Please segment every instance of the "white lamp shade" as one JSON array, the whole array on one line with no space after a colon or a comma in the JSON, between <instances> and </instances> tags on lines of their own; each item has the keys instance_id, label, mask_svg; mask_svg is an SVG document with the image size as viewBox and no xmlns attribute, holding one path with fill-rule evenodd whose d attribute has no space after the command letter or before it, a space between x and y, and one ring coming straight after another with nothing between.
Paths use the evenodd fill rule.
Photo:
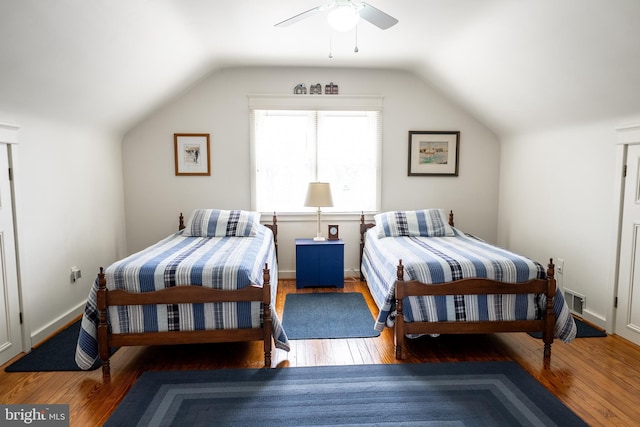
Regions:
<instances>
[{"instance_id":1,"label":"white lamp shade","mask_svg":"<svg viewBox=\"0 0 640 427\"><path fill-rule=\"evenodd\" d=\"M356 26L360 17L358 11L350 5L340 5L328 13L327 18L329 25L335 30L341 32L345 32L350 30Z\"/></svg>"},{"instance_id":2,"label":"white lamp shade","mask_svg":"<svg viewBox=\"0 0 640 427\"><path fill-rule=\"evenodd\" d=\"M309 183L306 197L305 201L304 206L311 207L332 207L333 203L331 191L329 183L321 182L313 182Z\"/></svg>"}]
</instances>

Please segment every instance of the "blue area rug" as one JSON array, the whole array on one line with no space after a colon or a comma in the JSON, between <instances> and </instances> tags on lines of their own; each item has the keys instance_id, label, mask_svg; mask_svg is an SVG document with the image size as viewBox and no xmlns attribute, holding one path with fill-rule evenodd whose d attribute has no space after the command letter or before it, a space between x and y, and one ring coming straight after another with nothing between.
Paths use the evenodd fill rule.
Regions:
<instances>
[{"instance_id":1,"label":"blue area rug","mask_svg":"<svg viewBox=\"0 0 640 427\"><path fill-rule=\"evenodd\" d=\"M576 334L576 338L608 337L606 332L593 327L592 326L577 318L574 318L577 330ZM542 332L530 332L529 335L535 338L542 339Z\"/></svg>"},{"instance_id":2,"label":"blue area rug","mask_svg":"<svg viewBox=\"0 0 640 427\"><path fill-rule=\"evenodd\" d=\"M78 320L41 344L30 352L7 367L5 368L5 372L34 372L57 371L80 371L81 369L76 365L75 358L76 345L80 329L81 321ZM89 370L94 370L102 366L102 362L98 359ZM111 353L113 354L118 348L112 348Z\"/></svg>"},{"instance_id":3,"label":"blue area rug","mask_svg":"<svg viewBox=\"0 0 640 427\"><path fill-rule=\"evenodd\" d=\"M587 425L515 362L462 362L450 363L334 366L269 369L244 369L193 371L144 372L107 421L106 426L156 425L173 426L237 425L284 426L338 425L503 426L583 426Z\"/></svg>"},{"instance_id":4,"label":"blue area rug","mask_svg":"<svg viewBox=\"0 0 640 427\"><path fill-rule=\"evenodd\" d=\"M290 340L377 337L381 333L374 329L374 319L361 293L341 293L330 292L326 293L315 293L287 294L283 312L283 326Z\"/></svg>"}]
</instances>

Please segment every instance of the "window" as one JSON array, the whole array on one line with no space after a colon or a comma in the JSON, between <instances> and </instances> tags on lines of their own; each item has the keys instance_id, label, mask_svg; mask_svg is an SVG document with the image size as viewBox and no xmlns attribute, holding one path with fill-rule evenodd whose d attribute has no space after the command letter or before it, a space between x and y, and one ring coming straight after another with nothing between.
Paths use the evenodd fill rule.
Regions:
<instances>
[{"instance_id":1,"label":"window","mask_svg":"<svg viewBox=\"0 0 640 427\"><path fill-rule=\"evenodd\" d=\"M322 209L326 212L346 212L377 211L379 204L379 177L380 111L287 110L254 109L252 116L252 142L254 166L253 198L255 211L264 212L305 212L315 210L303 206L308 183L312 181L323 181L331 184L334 207Z\"/></svg>"}]
</instances>

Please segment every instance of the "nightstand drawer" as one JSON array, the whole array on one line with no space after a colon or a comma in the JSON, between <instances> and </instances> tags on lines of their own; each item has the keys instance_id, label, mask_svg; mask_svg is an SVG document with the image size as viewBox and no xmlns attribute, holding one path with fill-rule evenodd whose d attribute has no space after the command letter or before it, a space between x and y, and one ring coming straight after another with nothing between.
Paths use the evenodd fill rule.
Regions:
<instances>
[{"instance_id":1,"label":"nightstand drawer","mask_svg":"<svg viewBox=\"0 0 640 427\"><path fill-rule=\"evenodd\" d=\"M341 240L329 240L318 242L311 239L296 239L296 286L298 289L308 287L344 287L344 242Z\"/></svg>"}]
</instances>

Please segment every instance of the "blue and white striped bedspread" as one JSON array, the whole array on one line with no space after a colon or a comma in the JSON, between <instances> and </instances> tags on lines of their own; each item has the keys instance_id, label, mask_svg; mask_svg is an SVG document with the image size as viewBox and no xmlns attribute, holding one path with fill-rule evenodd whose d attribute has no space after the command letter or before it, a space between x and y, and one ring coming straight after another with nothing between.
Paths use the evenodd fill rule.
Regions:
<instances>
[{"instance_id":1,"label":"blue and white striped bedspread","mask_svg":"<svg viewBox=\"0 0 640 427\"><path fill-rule=\"evenodd\" d=\"M466 234L455 228L455 237L390 237L378 238L375 226L366 232L362 269L373 297L380 311L374 328L381 331L385 325L392 326L395 315L395 291L394 286L398 262L401 258L404 266L404 279L436 284L472 277L482 277L509 283L516 283L546 276L545 270L540 264ZM404 315L407 322L422 321L533 320L541 317L546 301L546 295L493 295L408 297L404 305ZM575 339L576 329L575 323L561 293L557 292L553 302L556 319L554 335L567 343Z\"/></svg>"},{"instance_id":2,"label":"blue and white striped bedspread","mask_svg":"<svg viewBox=\"0 0 640 427\"><path fill-rule=\"evenodd\" d=\"M273 321L273 334L276 347L289 352L288 339L275 310L275 303L277 292L278 272L272 231L261 225L256 237L184 237L180 231L145 249L113 264L105 269L107 289L122 289L132 292L147 292L177 285L196 285L229 290L244 288L253 284L263 285L263 268L267 262L270 270L271 298L271 310ZM110 307L108 313L112 333L132 333L162 331L258 328L262 323L261 302L228 303L186 304L148 306ZM98 312L96 298L98 285L96 280L90 291L82 320L75 359L80 369L89 369L98 356L97 335Z\"/></svg>"}]
</instances>

